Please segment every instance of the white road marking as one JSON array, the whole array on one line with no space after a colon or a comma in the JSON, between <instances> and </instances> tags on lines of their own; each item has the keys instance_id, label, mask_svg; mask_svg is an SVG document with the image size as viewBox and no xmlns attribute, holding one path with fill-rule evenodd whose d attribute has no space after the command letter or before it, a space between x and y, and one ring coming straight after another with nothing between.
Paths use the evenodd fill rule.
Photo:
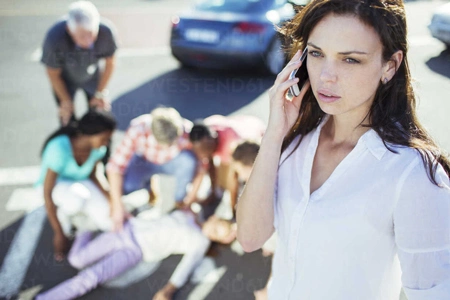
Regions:
<instances>
[{"instance_id":1,"label":"white road marking","mask_svg":"<svg viewBox=\"0 0 450 300\"><path fill-rule=\"evenodd\" d=\"M170 47L150 47L148 48L119 48L117 51L117 57L121 58L134 57L141 57L156 56L167 55L171 53ZM37 48L30 54L29 60L33 62L39 62L41 58L42 54L42 48Z\"/></svg>"},{"instance_id":2,"label":"white road marking","mask_svg":"<svg viewBox=\"0 0 450 300\"><path fill-rule=\"evenodd\" d=\"M208 273L200 283L196 285L194 289L192 290L187 299L188 300L203 300L209 295L216 285L226 272L227 268L225 265L221 267L213 270Z\"/></svg>"},{"instance_id":3,"label":"white road marking","mask_svg":"<svg viewBox=\"0 0 450 300\"><path fill-rule=\"evenodd\" d=\"M0 186L15 185L32 184L36 182L39 177L40 170L40 166L27 166L29 167L6 168L0 169Z\"/></svg>"},{"instance_id":4,"label":"white road marking","mask_svg":"<svg viewBox=\"0 0 450 300\"><path fill-rule=\"evenodd\" d=\"M192 273L190 280L191 283L196 284L200 283L200 282L204 281L208 274L214 272L217 268L215 261L215 260L210 257L204 257L200 263L197 266Z\"/></svg>"},{"instance_id":5,"label":"white road marking","mask_svg":"<svg viewBox=\"0 0 450 300\"><path fill-rule=\"evenodd\" d=\"M26 274L39 240L46 216L45 208L41 206L37 209L25 215L25 216L20 227L16 233L4 260L0 270L0 297L10 297L16 295L19 291Z\"/></svg>"},{"instance_id":6,"label":"white road marking","mask_svg":"<svg viewBox=\"0 0 450 300\"><path fill-rule=\"evenodd\" d=\"M234 241L233 241L230 247L233 252L240 256L243 256L245 253L242 247L238 241L236 240Z\"/></svg>"},{"instance_id":7,"label":"white road marking","mask_svg":"<svg viewBox=\"0 0 450 300\"><path fill-rule=\"evenodd\" d=\"M44 203L43 195L35 188L19 188L14 190L7 203L5 207L7 211L23 211L30 212L43 205Z\"/></svg>"},{"instance_id":8,"label":"white road marking","mask_svg":"<svg viewBox=\"0 0 450 300\"><path fill-rule=\"evenodd\" d=\"M30 60L33 62L37 62L41 60L42 54L42 48L38 47L40 48L38 48L34 51L33 52L30 57Z\"/></svg>"},{"instance_id":9,"label":"white road marking","mask_svg":"<svg viewBox=\"0 0 450 300\"><path fill-rule=\"evenodd\" d=\"M18 300L33 299L34 299L37 294L43 289L43 285L41 284L24 289L19 292Z\"/></svg>"}]
</instances>

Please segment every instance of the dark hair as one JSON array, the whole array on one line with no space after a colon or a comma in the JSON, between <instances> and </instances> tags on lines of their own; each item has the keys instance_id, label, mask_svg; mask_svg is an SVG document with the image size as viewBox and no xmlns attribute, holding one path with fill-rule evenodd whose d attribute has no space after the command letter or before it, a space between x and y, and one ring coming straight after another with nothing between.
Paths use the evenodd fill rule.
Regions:
<instances>
[{"instance_id":1,"label":"dark hair","mask_svg":"<svg viewBox=\"0 0 450 300\"><path fill-rule=\"evenodd\" d=\"M216 131L212 129L203 122L203 120L196 120L189 134L189 138L191 142L196 142L201 140L206 137L207 138L215 138L217 137L217 133Z\"/></svg>"},{"instance_id":2,"label":"dark hair","mask_svg":"<svg viewBox=\"0 0 450 300\"><path fill-rule=\"evenodd\" d=\"M244 141L237 146L232 155L233 160L234 160L241 163L246 166L253 166L255 160L259 150L260 146L258 143L250 141Z\"/></svg>"},{"instance_id":3,"label":"dark hair","mask_svg":"<svg viewBox=\"0 0 450 300\"><path fill-rule=\"evenodd\" d=\"M66 126L60 128L50 135L46 140L43 146L41 151L41 155L49 142L56 137L62 135L68 135L69 137L73 137L80 134L87 135L93 135L101 133L107 131L113 131L116 127L116 121L112 114L106 111L102 110L95 109L91 109L78 121L71 122Z\"/></svg>"},{"instance_id":4,"label":"dark hair","mask_svg":"<svg viewBox=\"0 0 450 300\"><path fill-rule=\"evenodd\" d=\"M416 101L411 82L411 77L407 57L407 29L404 5L402 0L313 0L308 5L299 8L299 13L279 31L285 35L286 45L290 45L290 57L294 55L297 50L304 49L310 35L315 26L326 16L330 14L357 16L360 21L374 29L379 35L383 48L383 61L389 61L394 53L401 49L404 55L403 59L394 77L385 84L379 83L373 102L367 117L371 125L364 125L372 128L381 138L387 149L394 153L398 153L389 145L399 145L414 148L420 153L429 178L434 184L438 185L435 176L437 165L441 164L448 176L450 172L450 162L417 119L416 110ZM304 136L319 125L325 114L320 108L310 88L302 100L299 117L284 139L282 147L283 152L297 136L301 136L294 150L298 148Z\"/></svg>"}]
</instances>

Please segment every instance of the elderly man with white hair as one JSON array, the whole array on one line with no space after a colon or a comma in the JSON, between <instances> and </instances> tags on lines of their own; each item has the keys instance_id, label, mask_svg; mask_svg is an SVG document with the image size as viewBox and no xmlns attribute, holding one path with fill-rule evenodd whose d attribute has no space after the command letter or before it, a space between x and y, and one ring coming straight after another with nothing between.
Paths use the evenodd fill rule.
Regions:
<instances>
[{"instance_id":1,"label":"elderly man with white hair","mask_svg":"<svg viewBox=\"0 0 450 300\"><path fill-rule=\"evenodd\" d=\"M68 14L48 31L44 42L41 62L46 65L47 72L59 109L61 125L66 125L74 117L73 98L77 89L82 89L88 98L89 107L95 107L109 109L110 105L106 98L108 93L106 88L114 69L114 54L117 47L112 26L108 21L101 19L97 9L90 1L77 1L70 4ZM102 58L106 61L104 68L99 68L99 62Z\"/></svg>"}]
</instances>

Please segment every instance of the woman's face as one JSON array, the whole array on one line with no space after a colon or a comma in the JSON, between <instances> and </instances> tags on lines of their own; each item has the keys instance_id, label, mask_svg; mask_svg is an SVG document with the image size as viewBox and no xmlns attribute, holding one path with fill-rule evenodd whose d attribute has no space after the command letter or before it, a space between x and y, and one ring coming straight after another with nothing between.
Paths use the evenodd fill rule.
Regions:
<instances>
[{"instance_id":1,"label":"woman's face","mask_svg":"<svg viewBox=\"0 0 450 300\"><path fill-rule=\"evenodd\" d=\"M92 148L97 149L103 146L107 146L108 145L112 135L112 131L106 131L93 135L91 135L90 138Z\"/></svg>"},{"instance_id":2,"label":"woman's face","mask_svg":"<svg viewBox=\"0 0 450 300\"><path fill-rule=\"evenodd\" d=\"M371 27L364 24L356 16L330 14L321 20L312 31L307 42L308 50L307 66L312 90L319 105L324 112L331 115L340 115L353 118L364 119L372 104L377 88L381 81L385 64L382 59L382 43L376 31Z\"/></svg>"}]
</instances>

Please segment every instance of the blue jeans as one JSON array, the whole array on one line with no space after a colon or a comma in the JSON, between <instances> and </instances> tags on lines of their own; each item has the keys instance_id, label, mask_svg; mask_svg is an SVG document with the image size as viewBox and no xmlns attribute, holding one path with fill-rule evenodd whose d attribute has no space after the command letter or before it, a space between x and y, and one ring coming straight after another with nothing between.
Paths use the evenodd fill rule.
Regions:
<instances>
[{"instance_id":1,"label":"blue jeans","mask_svg":"<svg viewBox=\"0 0 450 300\"><path fill-rule=\"evenodd\" d=\"M189 183L191 183L195 174L197 163L197 159L193 152L184 149L180 154L171 160L161 165L150 162L143 157L134 154L131 159L124 173L123 192L125 195L143 188L150 189L150 177L157 174L173 175L176 179L175 201L179 202L182 201L186 195L186 188Z\"/></svg>"}]
</instances>

